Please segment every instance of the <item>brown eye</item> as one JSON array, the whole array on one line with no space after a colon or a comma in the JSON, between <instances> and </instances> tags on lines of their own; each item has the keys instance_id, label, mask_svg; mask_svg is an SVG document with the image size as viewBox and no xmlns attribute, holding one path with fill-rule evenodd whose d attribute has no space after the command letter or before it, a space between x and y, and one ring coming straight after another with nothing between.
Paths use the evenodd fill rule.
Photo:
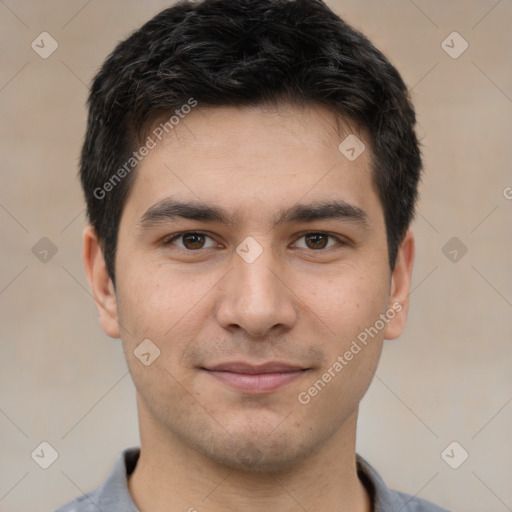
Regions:
<instances>
[{"instance_id":1,"label":"brown eye","mask_svg":"<svg viewBox=\"0 0 512 512\"><path fill-rule=\"evenodd\" d=\"M163 244L166 246L169 245L177 245L179 248L187 250L192 251L215 246L215 242L212 240L211 246L205 246L206 239L212 239L208 235L198 232L182 232L171 236L164 240ZM175 244L176 240L181 240L181 244Z\"/></svg>"},{"instance_id":2,"label":"brown eye","mask_svg":"<svg viewBox=\"0 0 512 512\"><path fill-rule=\"evenodd\" d=\"M195 233L189 233L191 234L186 234L182 236L183 244L186 248L191 250L198 249L202 248L204 241L205 236L203 234Z\"/></svg>"},{"instance_id":3,"label":"brown eye","mask_svg":"<svg viewBox=\"0 0 512 512\"><path fill-rule=\"evenodd\" d=\"M337 244L334 243L329 245L329 238L340 244L343 242L338 238L334 236L327 233L317 232L312 232L304 235L298 240L304 239L305 243L301 248L304 248L314 250L320 250L332 247Z\"/></svg>"},{"instance_id":4,"label":"brown eye","mask_svg":"<svg viewBox=\"0 0 512 512\"><path fill-rule=\"evenodd\" d=\"M324 249L328 242L328 235L316 233L305 235L306 244L309 248L314 249Z\"/></svg>"}]
</instances>

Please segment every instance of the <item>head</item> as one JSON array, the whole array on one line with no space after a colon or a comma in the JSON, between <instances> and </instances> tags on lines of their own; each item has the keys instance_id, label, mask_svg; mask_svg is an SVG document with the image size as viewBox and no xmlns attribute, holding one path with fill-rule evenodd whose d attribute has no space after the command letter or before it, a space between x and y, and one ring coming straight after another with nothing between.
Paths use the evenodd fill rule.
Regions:
<instances>
[{"instance_id":1,"label":"head","mask_svg":"<svg viewBox=\"0 0 512 512\"><path fill-rule=\"evenodd\" d=\"M404 84L395 68L371 43L318 0L209 0L200 2L181 2L157 15L115 48L95 77L89 99L89 120L81 157L80 176L86 199L89 224L84 233L84 261L105 333L122 338L128 365L138 391L140 421L217 462L260 470L284 467L310 454L352 419L377 367L383 340L398 337L405 324L414 250L409 226L413 217L421 165L418 142L414 132L415 115ZM254 393L228 385L212 370L219 364L242 361L256 365L282 361L302 370L292 381L274 390ZM142 344L148 366L136 358ZM255 448L258 456L242 456Z\"/></svg>"}]
</instances>

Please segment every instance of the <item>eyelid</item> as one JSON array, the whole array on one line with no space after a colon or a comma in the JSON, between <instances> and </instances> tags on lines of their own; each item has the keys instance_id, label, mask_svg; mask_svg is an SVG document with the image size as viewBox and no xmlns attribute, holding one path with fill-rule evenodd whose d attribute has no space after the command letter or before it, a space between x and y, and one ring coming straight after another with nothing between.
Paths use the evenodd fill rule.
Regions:
<instances>
[{"instance_id":1,"label":"eyelid","mask_svg":"<svg viewBox=\"0 0 512 512\"><path fill-rule=\"evenodd\" d=\"M317 250L305 248L305 249L310 251L316 253L326 252L333 249L339 248L339 246L345 246L349 244L349 241L340 235L332 233L327 231L319 230L308 230L303 232L299 233L294 243L295 243L300 239L309 234L318 234L327 236L336 240L337 244L334 245L325 249L319 249Z\"/></svg>"},{"instance_id":2,"label":"eyelid","mask_svg":"<svg viewBox=\"0 0 512 512\"><path fill-rule=\"evenodd\" d=\"M178 232L168 235L162 239L161 243L164 247L173 244L174 241L179 239L185 235L190 234L196 234L203 235L208 238L214 240L212 236L205 232L198 230L189 230ZM194 250L181 249L189 252L199 252L201 249ZM180 247L177 248L182 249Z\"/></svg>"}]
</instances>

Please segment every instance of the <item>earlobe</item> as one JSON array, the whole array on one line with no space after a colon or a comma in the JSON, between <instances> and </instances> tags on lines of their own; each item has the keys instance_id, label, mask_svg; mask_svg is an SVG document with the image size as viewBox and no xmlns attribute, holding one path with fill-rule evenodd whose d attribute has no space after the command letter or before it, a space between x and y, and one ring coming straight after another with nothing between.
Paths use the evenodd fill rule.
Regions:
<instances>
[{"instance_id":1,"label":"earlobe","mask_svg":"<svg viewBox=\"0 0 512 512\"><path fill-rule=\"evenodd\" d=\"M411 230L408 230L403 240L398 252L394 269L392 273L390 297L388 306L390 311L393 310L395 313L388 323L385 330L384 338L389 340L398 338L405 328L409 304L409 298L412 272L414 263L415 249L414 236Z\"/></svg>"},{"instance_id":2,"label":"earlobe","mask_svg":"<svg viewBox=\"0 0 512 512\"><path fill-rule=\"evenodd\" d=\"M116 295L112 281L109 276L105 263L101 246L97 235L93 227L89 225L83 230L83 242L82 257L85 270L98 312L101 327L107 335L113 338L120 338L120 332L118 320L117 301Z\"/></svg>"}]
</instances>

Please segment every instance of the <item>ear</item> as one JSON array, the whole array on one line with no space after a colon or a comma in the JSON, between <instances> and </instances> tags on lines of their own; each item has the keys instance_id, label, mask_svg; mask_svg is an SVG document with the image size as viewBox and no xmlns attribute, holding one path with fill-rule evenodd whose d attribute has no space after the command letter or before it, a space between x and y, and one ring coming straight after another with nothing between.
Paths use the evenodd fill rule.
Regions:
<instances>
[{"instance_id":1,"label":"ear","mask_svg":"<svg viewBox=\"0 0 512 512\"><path fill-rule=\"evenodd\" d=\"M108 274L99 240L93 227L89 225L83 230L83 241L82 258L85 270L98 312L101 327L106 334L113 338L120 338L120 331L118 321L117 300L113 284Z\"/></svg>"},{"instance_id":2,"label":"ear","mask_svg":"<svg viewBox=\"0 0 512 512\"><path fill-rule=\"evenodd\" d=\"M402 333L405 327L409 305L409 299L411 279L414 261L415 251L414 235L411 230L408 230L404 238L398 251L395 266L392 273L390 297L388 306L390 310L395 312L394 316L387 324L384 333L384 338L389 340L398 338Z\"/></svg>"}]
</instances>

